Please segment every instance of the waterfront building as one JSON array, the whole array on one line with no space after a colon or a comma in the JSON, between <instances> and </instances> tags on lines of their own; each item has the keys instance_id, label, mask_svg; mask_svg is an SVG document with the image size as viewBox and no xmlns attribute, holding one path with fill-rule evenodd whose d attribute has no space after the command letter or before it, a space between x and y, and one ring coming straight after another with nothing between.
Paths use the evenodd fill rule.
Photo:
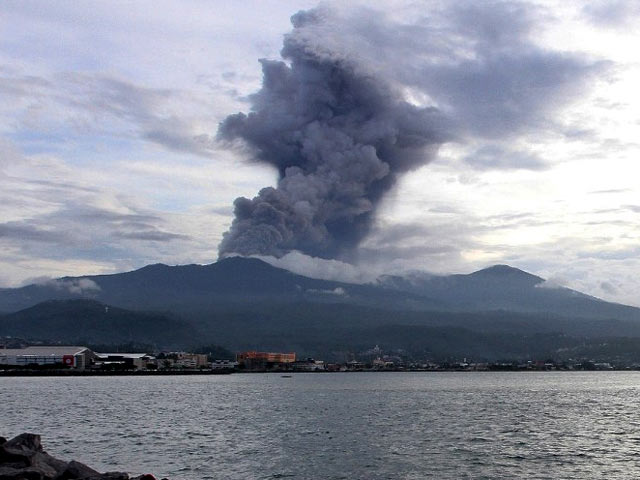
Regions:
<instances>
[{"instance_id":1,"label":"waterfront building","mask_svg":"<svg viewBox=\"0 0 640 480\"><path fill-rule=\"evenodd\" d=\"M216 370L232 370L238 367L238 362L228 360L214 360L211 364L211 369Z\"/></svg>"},{"instance_id":2,"label":"waterfront building","mask_svg":"<svg viewBox=\"0 0 640 480\"><path fill-rule=\"evenodd\" d=\"M9 366L20 366L24 367L32 365L45 366L57 366L77 369L82 370L89 367L97 358L96 354L86 347L82 346L30 346L25 348L13 349L0 349L0 367L4 365Z\"/></svg>"},{"instance_id":3,"label":"waterfront building","mask_svg":"<svg viewBox=\"0 0 640 480\"><path fill-rule=\"evenodd\" d=\"M251 369L266 369L288 367L296 361L296 353L280 353L266 352L249 351L237 354L236 359L240 368Z\"/></svg>"},{"instance_id":4,"label":"waterfront building","mask_svg":"<svg viewBox=\"0 0 640 480\"><path fill-rule=\"evenodd\" d=\"M326 370L325 362L321 360L315 360L311 358L307 358L309 359L297 361L292 364L294 371L311 372L322 371Z\"/></svg>"},{"instance_id":5,"label":"waterfront building","mask_svg":"<svg viewBox=\"0 0 640 480\"><path fill-rule=\"evenodd\" d=\"M172 368L185 368L189 369L202 368L208 368L210 365L206 354L199 354L184 352L164 352L158 358L158 367L171 369Z\"/></svg>"},{"instance_id":6,"label":"waterfront building","mask_svg":"<svg viewBox=\"0 0 640 480\"><path fill-rule=\"evenodd\" d=\"M126 369L148 369L151 365L154 369L156 366L156 358L145 353L96 353L97 359L95 366L101 368L107 368L120 367Z\"/></svg>"},{"instance_id":7,"label":"waterfront building","mask_svg":"<svg viewBox=\"0 0 640 480\"><path fill-rule=\"evenodd\" d=\"M209 363L206 354L196 354L190 353L180 352L176 359L175 364L177 367L186 368L205 368L209 366Z\"/></svg>"},{"instance_id":8,"label":"waterfront building","mask_svg":"<svg viewBox=\"0 0 640 480\"><path fill-rule=\"evenodd\" d=\"M346 370L351 371L359 371L364 370L365 366L365 364L361 362L354 360L353 360L346 363Z\"/></svg>"}]
</instances>

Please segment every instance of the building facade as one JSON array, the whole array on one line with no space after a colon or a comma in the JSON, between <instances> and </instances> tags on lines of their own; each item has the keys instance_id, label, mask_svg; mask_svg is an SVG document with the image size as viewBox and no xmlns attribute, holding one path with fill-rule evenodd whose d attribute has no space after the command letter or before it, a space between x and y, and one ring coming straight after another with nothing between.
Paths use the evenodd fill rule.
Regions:
<instances>
[{"instance_id":1,"label":"building facade","mask_svg":"<svg viewBox=\"0 0 640 480\"><path fill-rule=\"evenodd\" d=\"M280 353L266 352L248 351L237 354L236 359L240 368L249 369L266 369L285 366L295 363L296 359L296 353Z\"/></svg>"},{"instance_id":2,"label":"building facade","mask_svg":"<svg viewBox=\"0 0 640 480\"><path fill-rule=\"evenodd\" d=\"M0 349L0 366L19 366L23 367L32 366L57 366L77 369L82 370L89 367L97 358L96 354L86 347L82 346L30 346L25 348L15 349Z\"/></svg>"},{"instance_id":3,"label":"building facade","mask_svg":"<svg viewBox=\"0 0 640 480\"><path fill-rule=\"evenodd\" d=\"M113 367L111 368L120 367L126 369L148 369L151 365L156 366L156 358L145 353L97 353L97 360L96 365L104 368Z\"/></svg>"}]
</instances>

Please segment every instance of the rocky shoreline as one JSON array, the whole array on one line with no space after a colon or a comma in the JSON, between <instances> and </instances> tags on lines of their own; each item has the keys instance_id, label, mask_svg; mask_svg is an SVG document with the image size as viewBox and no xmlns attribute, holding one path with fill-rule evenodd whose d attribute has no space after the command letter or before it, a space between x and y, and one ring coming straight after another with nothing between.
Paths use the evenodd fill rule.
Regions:
<instances>
[{"instance_id":1,"label":"rocky shoreline","mask_svg":"<svg viewBox=\"0 0 640 480\"><path fill-rule=\"evenodd\" d=\"M0 437L0 480L157 480L152 474L145 474L131 478L127 473L119 472L113 472L101 473L77 461L65 461L54 458L43 450L41 443L40 435L24 433L10 440Z\"/></svg>"}]
</instances>

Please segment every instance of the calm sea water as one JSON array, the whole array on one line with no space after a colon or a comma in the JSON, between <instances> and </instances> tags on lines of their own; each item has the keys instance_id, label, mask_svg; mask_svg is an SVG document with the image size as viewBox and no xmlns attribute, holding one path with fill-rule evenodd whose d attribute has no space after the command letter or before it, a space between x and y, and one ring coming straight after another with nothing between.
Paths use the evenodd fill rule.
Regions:
<instances>
[{"instance_id":1,"label":"calm sea water","mask_svg":"<svg viewBox=\"0 0 640 480\"><path fill-rule=\"evenodd\" d=\"M42 434L46 451L62 459L77 459L101 471L118 470L133 473L149 472L175 480L230 479L381 479L540 478L567 479L604 478L611 479L640 477L640 373L594 372L502 373L380 373L296 374L286 379L277 374L157 377L0 378L0 434L8 438L25 431Z\"/></svg>"}]
</instances>

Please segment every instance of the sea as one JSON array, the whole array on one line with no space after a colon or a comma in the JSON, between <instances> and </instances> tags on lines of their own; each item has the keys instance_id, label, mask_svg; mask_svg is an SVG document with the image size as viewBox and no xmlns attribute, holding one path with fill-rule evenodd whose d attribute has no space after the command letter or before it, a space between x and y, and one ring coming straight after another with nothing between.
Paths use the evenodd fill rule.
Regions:
<instances>
[{"instance_id":1,"label":"sea","mask_svg":"<svg viewBox=\"0 0 640 480\"><path fill-rule=\"evenodd\" d=\"M23 432L40 433L46 452L64 460L76 459L100 471L125 471L131 474L149 473L174 480L233 479L520 479L624 479L640 477L640 372L482 372L342 373L246 374L194 376L0 377L0 435L9 438Z\"/></svg>"}]
</instances>

